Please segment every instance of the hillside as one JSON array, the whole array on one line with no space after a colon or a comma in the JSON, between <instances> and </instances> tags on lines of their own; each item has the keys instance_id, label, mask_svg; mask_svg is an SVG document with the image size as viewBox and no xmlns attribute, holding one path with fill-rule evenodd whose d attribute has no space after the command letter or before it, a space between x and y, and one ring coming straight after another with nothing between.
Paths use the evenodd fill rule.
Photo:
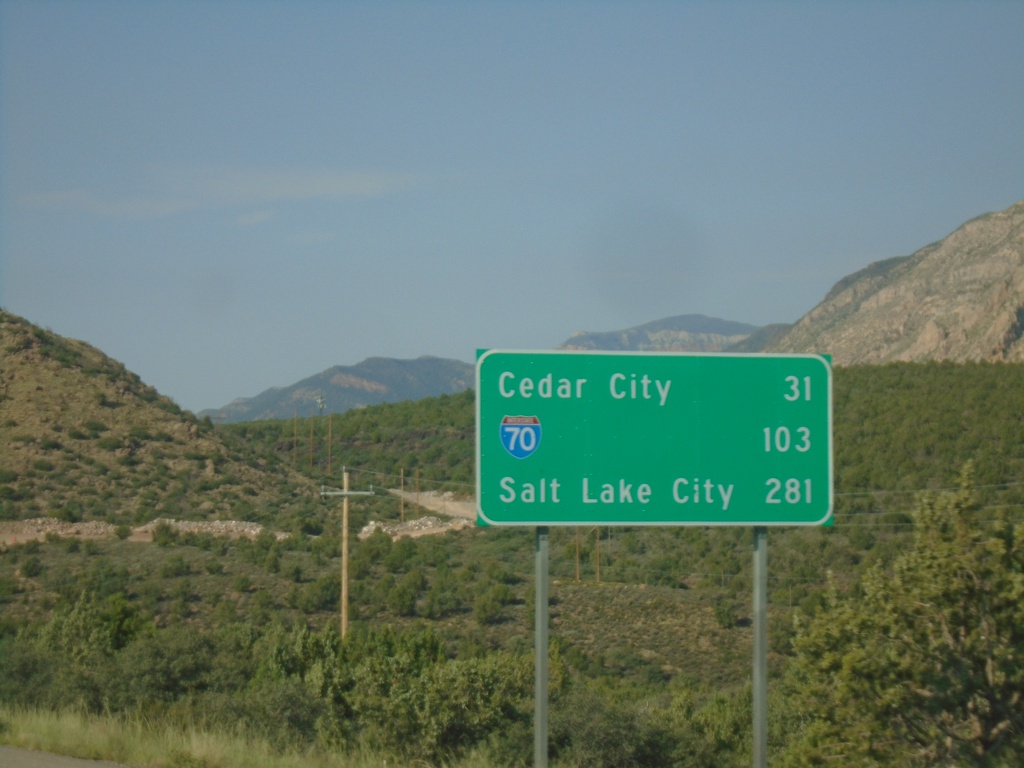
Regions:
<instances>
[{"instance_id":1,"label":"hillside","mask_svg":"<svg viewBox=\"0 0 1024 768\"><path fill-rule=\"evenodd\" d=\"M0 520L50 515L70 521L86 518L116 523L140 523L159 517L258 520L298 511L313 502L314 485L278 460L252 460L217 437L209 420L200 421L145 384L134 374L90 345L53 334L0 309Z\"/></svg>"},{"instance_id":2,"label":"hillside","mask_svg":"<svg viewBox=\"0 0 1024 768\"><path fill-rule=\"evenodd\" d=\"M460 392L472 386L474 378L474 366L460 361L421 355L413 361L379 357L369 358L353 366L335 366L288 386L271 388L254 397L237 399L222 408L201 412L218 421L235 422L269 419L290 419L296 415L304 417L320 413L340 413L348 410L386 402L397 402Z\"/></svg>"},{"instance_id":3,"label":"hillside","mask_svg":"<svg viewBox=\"0 0 1024 768\"><path fill-rule=\"evenodd\" d=\"M877 262L839 281L819 304L798 321L787 334L769 345L771 352L817 352L831 354L836 365L935 360L966 361L1024 361L1024 200L1001 212L987 214L968 221L944 239L924 247L913 254Z\"/></svg>"},{"instance_id":4,"label":"hillside","mask_svg":"<svg viewBox=\"0 0 1024 768\"><path fill-rule=\"evenodd\" d=\"M511 765L528 739L532 621L533 531L526 529L467 529L442 536L393 540L381 533L350 542L352 640L337 640L339 550L337 504L319 501L313 482L337 483L340 465L349 466L358 489L406 481L406 489L472 488L474 392L369 407L334 416L215 425L194 419L97 351L4 314L0 457L3 517L45 514L122 522L149 518L174 506L199 519L244 509L247 516L302 535L232 539L154 528L153 541L65 538L61 528L41 541L0 545L0 707L65 708L107 716L140 717L186 731L207 727L285 746L346 752L370 745L389 754L389 764L435 764L486 744L494 765ZM614 743L566 765L729 765L749 762L750 532L743 528L615 528L551 530L552 734L564 756L582 749L601 733L614 733ZM855 619L861 583L926 538L915 527L915 505L931 515L949 504L921 491L955 487L960 466L974 460L976 491L971 531L1013 532L1024 503L1024 422L1019 407L1024 365L903 363L839 368L834 376L837 522L833 528L772 529L770 539L770 668L780 737L796 766L802 726L784 715L797 706L826 712L830 671L790 680L788 670L816 662L792 644L795 628ZM353 502L351 527L422 513L383 494ZM865 695L850 711L871 713L876 697ZM941 561L925 583L954 570ZM630 763L629 750L649 755Z\"/></svg>"}]
</instances>

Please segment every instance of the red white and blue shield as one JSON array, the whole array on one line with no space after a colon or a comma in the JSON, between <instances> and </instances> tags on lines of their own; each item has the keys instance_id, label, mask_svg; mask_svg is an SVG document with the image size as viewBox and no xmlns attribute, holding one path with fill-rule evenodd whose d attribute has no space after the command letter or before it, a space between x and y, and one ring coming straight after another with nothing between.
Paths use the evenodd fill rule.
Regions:
<instances>
[{"instance_id":1,"label":"red white and blue shield","mask_svg":"<svg viewBox=\"0 0 1024 768\"><path fill-rule=\"evenodd\" d=\"M526 458L534 453L538 448L541 438L541 426L538 416L504 416L500 426L500 436L502 444L513 457L520 459Z\"/></svg>"}]
</instances>

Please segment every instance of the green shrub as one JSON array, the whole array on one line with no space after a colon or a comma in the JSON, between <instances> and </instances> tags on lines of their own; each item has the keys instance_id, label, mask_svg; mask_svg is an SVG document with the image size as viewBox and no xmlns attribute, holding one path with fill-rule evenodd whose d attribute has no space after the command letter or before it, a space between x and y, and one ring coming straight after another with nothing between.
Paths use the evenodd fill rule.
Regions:
<instances>
[{"instance_id":1,"label":"green shrub","mask_svg":"<svg viewBox=\"0 0 1024 768\"><path fill-rule=\"evenodd\" d=\"M340 584L338 578L332 575L318 579L304 588L299 599L298 608L306 614L338 611L340 604Z\"/></svg>"},{"instance_id":2,"label":"green shrub","mask_svg":"<svg viewBox=\"0 0 1024 768\"><path fill-rule=\"evenodd\" d=\"M182 555L176 555L163 563L160 569L160 575L164 578L174 578L186 576L191 573L191 567Z\"/></svg>"},{"instance_id":3,"label":"green shrub","mask_svg":"<svg viewBox=\"0 0 1024 768\"><path fill-rule=\"evenodd\" d=\"M146 441L153 439L153 437L148 428L141 426L135 426L130 428L129 435L133 440Z\"/></svg>"},{"instance_id":4,"label":"green shrub","mask_svg":"<svg viewBox=\"0 0 1024 768\"><path fill-rule=\"evenodd\" d=\"M179 538L179 533L175 528L165 521L160 521L153 529L153 542L162 547L166 547L177 542Z\"/></svg>"},{"instance_id":5,"label":"green shrub","mask_svg":"<svg viewBox=\"0 0 1024 768\"><path fill-rule=\"evenodd\" d=\"M484 625L498 623L502 618L502 608L514 600L514 596L511 589L505 584L494 584L474 600L473 611L473 616L477 623Z\"/></svg>"},{"instance_id":6,"label":"green shrub","mask_svg":"<svg viewBox=\"0 0 1024 768\"><path fill-rule=\"evenodd\" d=\"M415 615L416 600L417 594L415 590L404 580L395 585L388 594L386 604L389 611L399 616L411 616Z\"/></svg>"}]
</instances>

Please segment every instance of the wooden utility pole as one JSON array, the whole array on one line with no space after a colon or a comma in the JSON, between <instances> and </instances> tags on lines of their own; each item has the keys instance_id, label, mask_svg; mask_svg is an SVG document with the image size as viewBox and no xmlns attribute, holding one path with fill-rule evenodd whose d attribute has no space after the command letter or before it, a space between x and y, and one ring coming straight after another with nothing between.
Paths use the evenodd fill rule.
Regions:
<instances>
[{"instance_id":1,"label":"wooden utility pole","mask_svg":"<svg viewBox=\"0 0 1024 768\"><path fill-rule=\"evenodd\" d=\"M315 419L311 417L310 420L310 434L309 441L310 451L309 455L310 461L310 468L312 471L314 464L314 431Z\"/></svg>"},{"instance_id":2,"label":"wooden utility pole","mask_svg":"<svg viewBox=\"0 0 1024 768\"><path fill-rule=\"evenodd\" d=\"M348 582L349 558L348 554L349 548L349 496L358 495L373 495L372 485L370 491L366 492L349 491L349 474L343 467L343 491L329 491L321 486L321 497L336 496L341 496L343 500L342 515L341 578L340 621L340 632L342 639L346 636L348 628L348 599L349 595Z\"/></svg>"},{"instance_id":3,"label":"wooden utility pole","mask_svg":"<svg viewBox=\"0 0 1024 768\"><path fill-rule=\"evenodd\" d=\"M297 410L293 412L293 460L292 465L294 469L297 465Z\"/></svg>"},{"instance_id":4,"label":"wooden utility pole","mask_svg":"<svg viewBox=\"0 0 1024 768\"><path fill-rule=\"evenodd\" d=\"M600 526L596 526L596 582L599 584L601 580L601 553L600 544L601 540L600 535Z\"/></svg>"},{"instance_id":5,"label":"wooden utility pole","mask_svg":"<svg viewBox=\"0 0 1024 768\"><path fill-rule=\"evenodd\" d=\"M575 572L576 582L580 582L580 554L581 550L580 543L580 530L577 525L575 535L576 551L575 564L576 568Z\"/></svg>"},{"instance_id":6,"label":"wooden utility pole","mask_svg":"<svg viewBox=\"0 0 1024 768\"><path fill-rule=\"evenodd\" d=\"M343 639L347 635L348 625L349 583L348 584L349 562L349 472L343 471L343 494L342 533L341 578L340 634Z\"/></svg>"},{"instance_id":7,"label":"wooden utility pole","mask_svg":"<svg viewBox=\"0 0 1024 768\"><path fill-rule=\"evenodd\" d=\"M400 522L405 522L404 503L404 468L400 468Z\"/></svg>"}]
</instances>

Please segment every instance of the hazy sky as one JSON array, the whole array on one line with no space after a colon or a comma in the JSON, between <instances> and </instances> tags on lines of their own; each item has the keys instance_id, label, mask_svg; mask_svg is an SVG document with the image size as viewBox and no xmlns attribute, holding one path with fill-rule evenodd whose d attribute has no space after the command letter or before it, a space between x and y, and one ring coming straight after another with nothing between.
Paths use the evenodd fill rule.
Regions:
<instances>
[{"instance_id":1,"label":"hazy sky","mask_svg":"<svg viewBox=\"0 0 1024 768\"><path fill-rule=\"evenodd\" d=\"M756 324L794 321L816 304L837 280L877 259L912 253L975 216L1024 199L1024 2L310 2L0 0L0 306L47 328L95 344L187 409L210 408L370 356L410 358L426 354L472 361L477 348L552 348L576 330L610 331L678 314L699 313Z\"/></svg>"}]
</instances>

